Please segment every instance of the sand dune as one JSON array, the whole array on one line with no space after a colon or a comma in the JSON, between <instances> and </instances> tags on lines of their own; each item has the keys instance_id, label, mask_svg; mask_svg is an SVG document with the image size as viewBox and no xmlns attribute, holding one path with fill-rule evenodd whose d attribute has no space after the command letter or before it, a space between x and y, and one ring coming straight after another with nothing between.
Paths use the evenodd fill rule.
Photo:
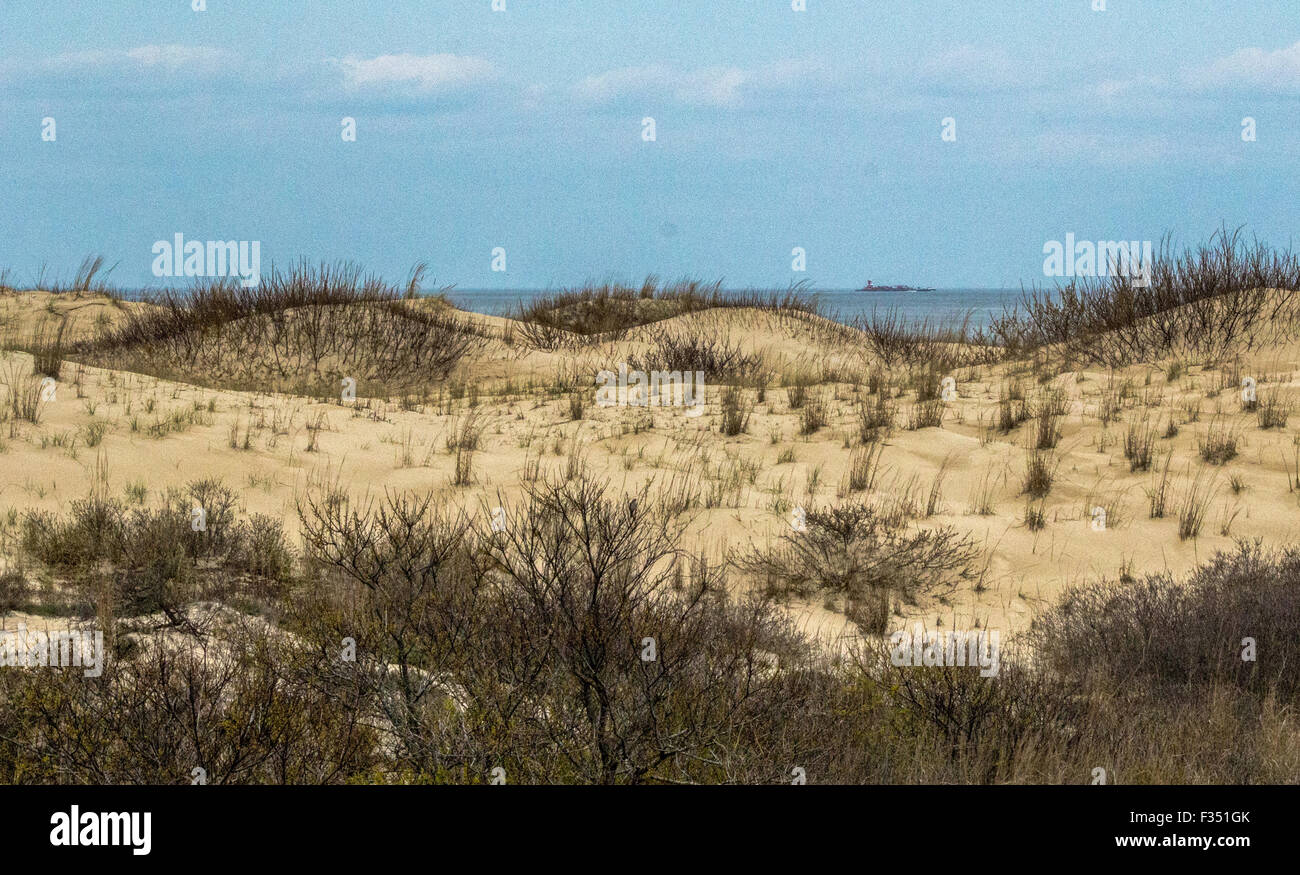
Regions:
<instances>
[{"instance_id":1,"label":"sand dune","mask_svg":"<svg viewBox=\"0 0 1300 875\"><path fill-rule=\"evenodd\" d=\"M1275 396L1289 405L1300 351L1293 345L1239 358L1225 366L1190 363L1174 374L1165 362L1057 373L1026 362L967 367L953 372L957 398L944 402L942 427L907 428L916 393L894 373L895 427L883 440L874 489L851 495L844 486L859 439L858 404L871 402L866 375L880 365L834 323L757 310L707 310L637 327L619 340L551 351L530 349L510 336L515 326L504 317L469 316L492 335L458 365L444 386L423 397L322 400L276 393L223 390L68 362L38 424L9 420L0 443L0 520L33 511L59 511L104 479L111 494L147 504L197 478L218 478L239 490L243 511L281 517L296 538L296 502L309 490L329 481L358 498L394 491L436 491L446 505L474 515L519 499L523 482L537 470L562 472L576 453L595 474L629 495L646 486L695 490L686 548L717 556L765 544L787 529L792 508L814 509L849 500L903 503L918 527L949 526L973 539L981 554L979 577L928 603L896 605L901 622L1020 631L1070 584L1166 570L1180 575L1239 538L1289 544L1298 533L1295 427L1260 428L1258 412L1241 400L1241 380L1252 376L1261 402ZM728 438L719 431L721 386L707 387L705 415L693 419L676 407L598 407L590 387L597 371L646 356L662 333L684 332L728 339L739 349L763 356L773 378L766 390L744 389L752 410L745 432ZM49 319L67 320L69 340L90 337L141 304L29 291L0 300L5 328L19 336ZM1054 483L1041 501L1024 494L1025 469L1040 421L1032 417L1005 433L996 426L1008 393L1035 410L1055 405ZM791 604L803 623L832 637L853 630L833 601ZM786 386L805 381L826 406L827 425L805 435ZM455 486L456 457L447 444L467 422L481 431L469 485ZM1195 485L1203 495L1205 520L1195 537L1180 537L1178 509ZM1138 471L1125 456L1126 438L1152 431L1150 467ZM1236 453L1222 464L1206 463L1198 446L1214 435L1233 437ZM1151 499L1168 459L1166 516L1152 518ZM11 351L6 361L30 372L31 355ZM573 420L569 398L581 392L582 418ZM1042 514L1037 531L1026 520L1031 510Z\"/></svg>"}]
</instances>

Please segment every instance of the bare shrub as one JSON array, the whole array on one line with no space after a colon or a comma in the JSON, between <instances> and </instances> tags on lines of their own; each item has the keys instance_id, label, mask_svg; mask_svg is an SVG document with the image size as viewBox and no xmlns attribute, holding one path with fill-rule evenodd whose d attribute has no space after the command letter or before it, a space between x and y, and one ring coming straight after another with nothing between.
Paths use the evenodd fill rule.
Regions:
<instances>
[{"instance_id":1,"label":"bare shrub","mask_svg":"<svg viewBox=\"0 0 1300 875\"><path fill-rule=\"evenodd\" d=\"M1258 427L1264 430L1276 428L1282 429L1286 427L1292 407L1291 401L1276 390L1267 395L1267 399L1257 407Z\"/></svg>"},{"instance_id":2,"label":"bare shrub","mask_svg":"<svg viewBox=\"0 0 1300 875\"><path fill-rule=\"evenodd\" d=\"M15 360L10 360L0 371L0 384L4 389L7 396L7 404L10 414L14 419L28 422L34 425L39 423L45 407L45 388L40 377L34 374Z\"/></svg>"},{"instance_id":3,"label":"bare shrub","mask_svg":"<svg viewBox=\"0 0 1300 875\"><path fill-rule=\"evenodd\" d=\"M1022 488L1022 492L1036 499L1041 499L1050 492L1059 462L1052 451L1034 448L1028 451L1026 463L1026 470Z\"/></svg>"},{"instance_id":4,"label":"bare shrub","mask_svg":"<svg viewBox=\"0 0 1300 875\"><path fill-rule=\"evenodd\" d=\"M1198 537L1210 504L1217 492L1216 478L1203 470L1197 473L1178 502L1177 513L1179 520L1179 539L1184 540Z\"/></svg>"},{"instance_id":5,"label":"bare shrub","mask_svg":"<svg viewBox=\"0 0 1300 875\"><path fill-rule=\"evenodd\" d=\"M1241 233L1224 228L1203 245L1176 253L1169 238L1161 241L1143 282L1121 271L1112 276L1078 278L1053 290L1034 289L1023 294L1020 304L994 319L990 334L1009 350L1053 347L1069 358L1115 367L1173 357L1221 358L1231 352L1252 349L1293 338L1297 326L1296 293L1300 288L1300 261L1292 253L1273 250L1259 240L1248 246Z\"/></svg>"},{"instance_id":6,"label":"bare shrub","mask_svg":"<svg viewBox=\"0 0 1300 875\"><path fill-rule=\"evenodd\" d=\"M1300 655L1294 631L1300 623L1300 552L1293 548L1278 552L1243 542L1233 552L1220 553L1182 582L1167 573L1153 574L1130 583L1102 582L1071 589L1057 607L1033 620L1032 635L1038 653L1054 670L1083 676L1117 691L1136 685L1154 695L1206 695L1216 684L1293 703L1300 694L1300 681L1291 669ZM1243 660L1243 636L1254 638L1259 660Z\"/></svg>"},{"instance_id":7,"label":"bare shrub","mask_svg":"<svg viewBox=\"0 0 1300 875\"><path fill-rule=\"evenodd\" d=\"M485 332L447 306L427 307L403 297L404 291L362 274L358 266L343 264L314 268L302 263L287 273L274 269L253 289L228 279L202 282L187 292L166 291L147 297L147 307L127 310L123 322L94 339L73 345L71 352L91 363L165 376L181 376L193 384L266 388L268 384L305 394L336 396L341 379L349 378L394 392L444 379L465 356L485 343Z\"/></svg>"},{"instance_id":8,"label":"bare shrub","mask_svg":"<svg viewBox=\"0 0 1300 875\"><path fill-rule=\"evenodd\" d=\"M806 436L811 435L827 425L829 421L829 414L825 397L822 393L811 393L808 399L800 410L800 434Z\"/></svg>"},{"instance_id":9,"label":"bare shrub","mask_svg":"<svg viewBox=\"0 0 1300 875\"><path fill-rule=\"evenodd\" d=\"M932 399L914 404L909 411L907 427L910 430L917 430L925 428L941 428L946 406L941 399Z\"/></svg>"},{"instance_id":10,"label":"bare shrub","mask_svg":"<svg viewBox=\"0 0 1300 875\"><path fill-rule=\"evenodd\" d=\"M709 383L727 383L751 386L765 385L770 377L770 369L762 352L746 352L740 344L732 342L729 337L705 332L701 330L670 329L655 327L650 348L643 356L629 357L629 369L647 372L657 370L702 372Z\"/></svg>"},{"instance_id":11,"label":"bare shrub","mask_svg":"<svg viewBox=\"0 0 1300 875\"><path fill-rule=\"evenodd\" d=\"M722 417L720 429L725 436L734 437L746 431L752 407L745 397L742 389L737 386L729 386L722 392L721 405Z\"/></svg>"},{"instance_id":12,"label":"bare shrub","mask_svg":"<svg viewBox=\"0 0 1300 875\"><path fill-rule=\"evenodd\" d=\"M896 409L887 397L887 392L876 393L874 402L859 400L857 407L857 415L860 439L864 444L871 443L888 436L894 428Z\"/></svg>"},{"instance_id":13,"label":"bare shrub","mask_svg":"<svg viewBox=\"0 0 1300 875\"><path fill-rule=\"evenodd\" d=\"M1198 437L1198 451L1204 461L1213 465L1223 465L1235 458L1238 453L1238 435L1235 429L1216 416L1203 434Z\"/></svg>"},{"instance_id":14,"label":"bare shrub","mask_svg":"<svg viewBox=\"0 0 1300 875\"><path fill-rule=\"evenodd\" d=\"M911 604L953 582L971 576L978 551L971 541L950 527L910 530L884 518L872 506L858 503L807 512L807 532L785 532L775 546L746 553L733 553L731 561L742 571L754 575L771 595L783 598L793 596L808 598L817 594L835 593L866 605L883 598ZM882 627L862 630L880 634Z\"/></svg>"},{"instance_id":15,"label":"bare shrub","mask_svg":"<svg viewBox=\"0 0 1300 875\"><path fill-rule=\"evenodd\" d=\"M1129 461L1131 472L1146 471L1150 469L1157 437L1155 429L1150 426L1145 418L1135 419L1130 422L1125 436L1124 449L1125 458Z\"/></svg>"}]
</instances>

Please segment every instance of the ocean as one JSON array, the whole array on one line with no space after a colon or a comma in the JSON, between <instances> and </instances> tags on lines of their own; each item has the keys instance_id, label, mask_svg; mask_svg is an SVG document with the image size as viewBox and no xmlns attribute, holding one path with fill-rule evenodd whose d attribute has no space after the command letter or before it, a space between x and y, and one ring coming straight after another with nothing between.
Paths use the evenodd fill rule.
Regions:
<instances>
[{"instance_id":1,"label":"ocean","mask_svg":"<svg viewBox=\"0 0 1300 875\"><path fill-rule=\"evenodd\" d=\"M986 327L991 316L1002 312L1003 308L1019 302L1021 289L938 289L930 292L858 292L850 290L816 290L808 293L819 298L826 316L846 322L860 315L869 315L873 308L883 311L892 309L909 321L925 319L946 324L962 320L969 312L971 328ZM536 290L467 290L455 289L447 295L456 306L475 312L497 315L509 315L519 303L549 293Z\"/></svg>"}]
</instances>

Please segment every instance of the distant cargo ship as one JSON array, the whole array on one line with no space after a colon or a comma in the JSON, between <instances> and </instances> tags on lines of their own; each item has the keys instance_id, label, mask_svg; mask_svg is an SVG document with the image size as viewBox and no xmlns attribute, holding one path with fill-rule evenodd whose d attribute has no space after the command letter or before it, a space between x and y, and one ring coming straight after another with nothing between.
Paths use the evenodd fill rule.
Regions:
<instances>
[{"instance_id":1,"label":"distant cargo ship","mask_svg":"<svg viewBox=\"0 0 1300 875\"><path fill-rule=\"evenodd\" d=\"M935 291L934 288L915 287L904 285L875 285L869 280L866 286L855 291L864 292L892 292Z\"/></svg>"}]
</instances>

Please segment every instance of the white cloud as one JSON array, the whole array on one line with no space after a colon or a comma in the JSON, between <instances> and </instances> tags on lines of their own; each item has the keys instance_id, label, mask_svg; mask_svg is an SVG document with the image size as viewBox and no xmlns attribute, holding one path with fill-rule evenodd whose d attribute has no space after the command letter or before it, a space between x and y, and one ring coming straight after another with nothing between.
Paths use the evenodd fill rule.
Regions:
<instances>
[{"instance_id":1,"label":"white cloud","mask_svg":"<svg viewBox=\"0 0 1300 875\"><path fill-rule=\"evenodd\" d=\"M368 59L351 56L331 61L342 70L346 86L356 89L377 89L394 88L426 93L441 89L462 87L491 79L496 75L496 69L491 62L481 58L448 54L420 55L383 55Z\"/></svg>"},{"instance_id":2,"label":"white cloud","mask_svg":"<svg viewBox=\"0 0 1300 875\"><path fill-rule=\"evenodd\" d=\"M835 70L822 61L789 60L779 62L754 72L752 78L754 87L770 90L793 89L812 84L830 84L840 78Z\"/></svg>"},{"instance_id":3,"label":"white cloud","mask_svg":"<svg viewBox=\"0 0 1300 875\"><path fill-rule=\"evenodd\" d=\"M125 49L94 49L63 53L27 62L11 59L0 59L0 84L7 90L73 95L109 95L158 96L214 87L218 81L226 87L250 74L246 62L235 52L222 48L173 44L151 44Z\"/></svg>"},{"instance_id":4,"label":"white cloud","mask_svg":"<svg viewBox=\"0 0 1300 875\"><path fill-rule=\"evenodd\" d=\"M1002 49L984 49L968 44L958 46L948 51L928 57L919 63L917 73L925 81L969 91L1007 88L1014 86L1031 84L1026 81L1030 71L1026 65L1017 66Z\"/></svg>"},{"instance_id":5,"label":"white cloud","mask_svg":"<svg viewBox=\"0 0 1300 875\"><path fill-rule=\"evenodd\" d=\"M663 66L646 66L613 70L585 78L577 86L579 96L595 102L604 102L630 96L645 96L668 97L684 103L721 106L739 103L741 89L751 78L750 74L737 68L713 68L685 71Z\"/></svg>"},{"instance_id":6,"label":"white cloud","mask_svg":"<svg viewBox=\"0 0 1300 875\"><path fill-rule=\"evenodd\" d=\"M1168 84L1162 77L1140 76L1126 79L1106 78L1097 83L1091 90L1093 95L1102 99L1120 98L1157 92L1166 88Z\"/></svg>"},{"instance_id":7,"label":"white cloud","mask_svg":"<svg viewBox=\"0 0 1300 875\"><path fill-rule=\"evenodd\" d=\"M163 45L147 45L124 50L97 50L64 54L50 58L42 64L47 70L58 71L84 68L150 70L164 69L170 71L189 70L202 72L218 69L237 61L237 56L224 49L198 46L167 44Z\"/></svg>"},{"instance_id":8,"label":"white cloud","mask_svg":"<svg viewBox=\"0 0 1300 875\"><path fill-rule=\"evenodd\" d=\"M760 93L795 89L816 79L830 79L830 74L822 63L803 61L783 61L762 68L746 69L731 66L685 69L662 65L622 68L587 77L576 85L578 96L591 102L604 103L623 98L664 98L688 105L730 107L743 103L746 97Z\"/></svg>"},{"instance_id":9,"label":"white cloud","mask_svg":"<svg viewBox=\"0 0 1300 875\"><path fill-rule=\"evenodd\" d=\"M1269 91L1300 91L1300 41L1288 47L1270 51L1255 47L1244 48L1215 60L1208 65L1187 75L1186 80L1194 86L1214 88L1253 88Z\"/></svg>"}]
</instances>

